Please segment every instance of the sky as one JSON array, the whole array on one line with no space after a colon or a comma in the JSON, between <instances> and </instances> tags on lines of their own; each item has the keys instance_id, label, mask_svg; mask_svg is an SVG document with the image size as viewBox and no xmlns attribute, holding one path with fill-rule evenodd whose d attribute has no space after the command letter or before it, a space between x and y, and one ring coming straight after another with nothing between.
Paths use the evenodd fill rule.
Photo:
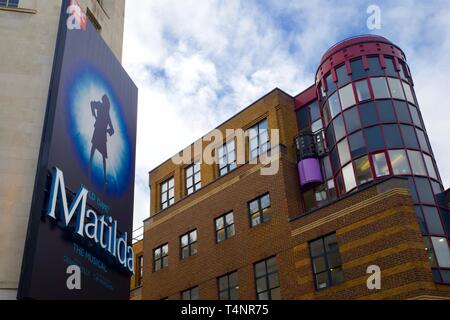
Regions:
<instances>
[{"instance_id":1,"label":"sky","mask_svg":"<svg viewBox=\"0 0 450 320\"><path fill-rule=\"evenodd\" d=\"M333 1L317 0L299 1L265 0L128 0L126 7L123 65L139 88L139 98L135 201L135 229L142 225L142 221L149 216L149 201L148 172L277 86L294 97L314 83L314 76L322 55L329 47L348 37L364 34L377 34L386 37L405 51L415 84L415 90L445 188L450 187L450 148L447 140L450 135L450 105L447 94L450 89L450 1L416 1L412 0L396 1ZM369 5L378 5L381 15L381 29L371 31L367 26Z\"/></svg>"}]
</instances>

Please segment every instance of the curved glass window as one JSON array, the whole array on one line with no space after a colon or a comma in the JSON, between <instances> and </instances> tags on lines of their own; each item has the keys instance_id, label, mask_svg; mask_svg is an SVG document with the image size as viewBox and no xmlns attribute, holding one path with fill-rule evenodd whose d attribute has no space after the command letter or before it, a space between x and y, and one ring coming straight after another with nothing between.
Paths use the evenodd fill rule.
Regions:
<instances>
[{"instance_id":1,"label":"curved glass window","mask_svg":"<svg viewBox=\"0 0 450 320\"><path fill-rule=\"evenodd\" d=\"M356 104L356 102L355 98L352 84L348 84L348 85L340 89L339 92L342 103L342 109L344 110Z\"/></svg>"},{"instance_id":2,"label":"curved glass window","mask_svg":"<svg viewBox=\"0 0 450 320\"><path fill-rule=\"evenodd\" d=\"M420 147L423 151L430 152L426 139L424 132L422 130L416 129L417 135L419 141Z\"/></svg>"},{"instance_id":3,"label":"curved glass window","mask_svg":"<svg viewBox=\"0 0 450 320\"><path fill-rule=\"evenodd\" d=\"M421 203L434 204L435 202L434 195L432 190L428 179L426 178L421 178L417 177L413 180L415 180L416 187L419 198Z\"/></svg>"},{"instance_id":4,"label":"curved glass window","mask_svg":"<svg viewBox=\"0 0 450 320\"><path fill-rule=\"evenodd\" d=\"M366 77L366 71L364 68L363 64L362 59L359 59L351 61L352 77L353 80L358 80L362 78Z\"/></svg>"},{"instance_id":5,"label":"curved glass window","mask_svg":"<svg viewBox=\"0 0 450 320\"><path fill-rule=\"evenodd\" d=\"M408 155L411 165L412 172L416 175L421 175L426 176L426 171L424 163L422 157L421 152L417 151L408 150Z\"/></svg>"},{"instance_id":6,"label":"curved glass window","mask_svg":"<svg viewBox=\"0 0 450 320\"><path fill-rule=\"evenodd\" d=\"M428 175L436 180L438 180L438 179L435 168L433 162L432 158L429 156L424 154L424 158L426 167L428 172Z\"/></svg>"},{"instance_id":7,"label":"curved glass window","mask_svg":"<svg viewBox=\"0 0 450 320\"><path fill-rule=\"evenodd\" d=\"M449 246L448 242L446 238L435 237L431 237L432 242L435 250L437 260L440 267L450 268L450 253Z\"/></svg>"},{"instance_id":8,"label":"curved glass window","mask_svg":"<svg viewBox=\"0 0 450 320\"><path fill-rule=\"evenodd\" d=\"M375 105L373 102L366 102L368 103L361 104L359 105L359 109L361 120L363 127L374 125L378 123L378 119L376 110Z\"/></svg>"},{"instance_id":9,"label":"curved glass window","mask_svg":"<svg viewBox=\"0 0 450 320\"><path fill-rule=\"evenodd\" d=\"M344 182L346 192L348 192L357 187L355 176L354 173L353 165L354 164L350 163L348 165L344 167L342 171Z\"/></svg>"},{"instance_id":10,"label":"curved glass window","mask_svg":"<svg viewBox=\"0 0 450 320\"><path fill-rule=\"evenodd\" d=\"M445 235L443 227L440 219L438 210L435 207L423 206L423 210L426 222L427 222L428 229L430 234L439 235Z\"/></svg>"},{"instance_id":11,"label":"curved glass window","mask_svg":"<svg viewBox=\"0 0 450 320\"><path fill-rule=\"evenodd\" d=\"M344 116L347 129L349 133L360 129L361 125L359 116L358 111L356 107L354 107L344 112Z\"/></svg>"},{"instance_id":12,"label":"curved glass window","mask_svg":"<svg viewBox=\"0 0 450 320\"><path fill-rule=\"evenodd\" d=\"M406 148L419 149L418 142L415 133L414 127L406 125L400 125Z\"/></svg>"},{"instance_id":13,"label":"curved glass window","mask_svg":"<svg viewBox=\"0 0 450 320\"><path fill-rule=\"evenodd\" d=\"M323 118L326 126L328 125L331 120L331 114L330 110L329 101L327 100L324 105L323 108Z\"/></svg>"},{"instance_id":14,"label":"curved glass window","mask_svg":"<svg viewBox=\"0 0 450 320\"><path fill-rule=\"evenodd\" d=\"M323 165L325 177L329 179L333 177L332 169L331 168L330 158L329 156L325 156L327 157L323 158Z\"/></svg>"},{"instance_id":15,"label":"curved glass window","mask_svg":"<svg viewBox=\"0 0 450 320\"><path fill-rule=\"evenodd\" d=\"M394 108L391 100L377 100L376 103L378 114L381 122L384 123L389 123L396 122L396 118Z\"/></svg>"},{"instance_id":16,"label":"curved glass window","mask_svg":"<svg viewBox=\"0 0 450 320\"><path fill-rule=\"evenodd\" d=\"M307 107L304 107L297 112L298 122L301 131L302 130L303 130L310 127L310 120L309 111Z\"/></svg>"},{"instance_id":17,"label":"curved glass window","mask_svg":"<svg viewBox=\"0 0 450 320\"><path fill-rule=\"evenodd\" d=\"M385 55L385 62L386 68L385 70L387 75L398 77L398 73L396 72L394 63L393 58L387 57Z\"/></svg>"},{"instance_id":18,"label":"curved glass window","mask_svg":"<svg viewBox=\"0 0 450 320\"><path fill-rule=\"evenodd\" d=\"M333 168L333 171L336 172L339 170L339 163L337 151L337 148L334 148L330 154L331 163Z\"/></svg>"},{"instance_id":19,"label":"curved glass window","mask_svg":"<svg viewBox=\"0 0 450 320\"><path fill-rule=\"evenodd\" d=\"M337 145L338 149L339 156L341 164L342 166L351 160L351 157L348 144L347 139L345 139L342 141Z\"/></svg>"},{"instance_id":20,"label":"curved glass window","mask_svg":"<svg viewBox=\"0 0 450 320\"><path fill-rule=\"evenodd\" d=\"M422 234L428 234L428 231L426 226L425 219L422 213L422 210L420 206L415 206L416 214L419 223L420 229Z\"/></svg>"},{"instance_id":21,"label":"curved glass window","mask_svg":"<svg viewBox=\"0 0 450 320\"><path fill-rule=\"evenodd\" d=\"M371 98L371 96L367 82L367 80L361 80L363 81L356 82L355 85L356 90L359 102L360 102L372 99Z\"/></svg>"},{"instance_id":22,"label":"curved glass window","mask_svg":"<svg viewBox=\"0 0 450 320\"><path fill-rule=\"evenodd\" d=\"M403 142L401 137L400 130L397 124L392 124L390 125L383 125L383 129L384 135L386 138L386 144L387 148L395 149L396 148L402 148L403 146Z\"/></svg>"},{"instance_id":23,"label":"curved glass window","mask_svg":"<svg viewBox=\"0 0 450 320\"><path fill-rule=\"evenodd\" d=\"M376 99L390 98L390 95L386 80L386 78L380 78L371 78L370 80L375 100Z\"/></svg>"},{"instance_id":24,"label":"curved glass window","mask_svg":"<svg viewBox=\"0 0 450 320\"><path fill-rule=\"evenodd\" d=\"M406 155L406 152L403 150L389 150L389 156L394 175L407 175L411 174L411 172Z\"/></svg>"},{"instance_id":25,"label":"curved glass window","mask_svg":"<svg viewBox=\"0 0 450 320\"><path fill-rule=\"evenodd\" d=\"M367 145L369 152L372 152L384 148L384 140L382 136L381 128L377 126L376 127L372 127L364 130L364 132L366 139Z\"/></svg>"},{"instance_id":26,"label":"curved glass window","mask_svg":"<svg viewBox=\"0 0 450 320\"><path fill-rule=\"evenodd\" d=\"M333 122L336 140L336 141L340 141L346 134L344 123L342 115L339 115Z\"/></svg>"},{"instance_id":27,"label":"curved glass window","mask_svg":"<svg viewBox=\"0 0 450 320\"><path fill-rule=\"evenodd\" d=\"M415 104L415 102L412 91L411 86L407 83L403 81L402 82L404 89L406 97L407 100L412 103Z\"/></svg>"},{"instance_id":28,"label":"curved glass window","mask_svg":"<svg viewBox=\"0 0 450 320\"><path fill-rule=\"evenodd\" d=\"M327 93L328 95L332 93L332 92L336 90L336 84L333 80L332 78L332 74L330 73L325 79L327 87Z\"/></svg>"},{"instance_id":29,"label":"curved glass window","mask_svg":"<svg viewBox=\"0 0 450 320\"><path fill-rule=\"evenodd\" d=\"M406 65L401 61L399 61L400 65L400 69L399 74L400 72L400 77L405 80L408 81L408 77L405 75L407 74L406 69Z\"/></svg>"},{"instance_id":30,"label":"curved glass window","mask_svg":"<svg viewBox=\"0 0 450 320\"><path fill-rule=\"evenodd\" d=\"M375 173L377 178L389 175L389 168L387 162L385 153L383 152L384 153L373 154L372 156L372 160L374 167Z\"/></svg>"},{"instance_id":31,"label":"curved glass window","mask_svg":"<svg viewBox=\"0 0 450 320\"><path fill-rule=\"evenodd\" d=\"M337 92L335 92L329 99L328 101L330 109L331 118L333 118L338 114L341 112L339 97Z\"/></svg>"},{"instance_id":32,"label":"curved glass window","mask_svg":"<svg viewBox=\"0 0 450 320\"><path fill-rule=\"evenodd\" d=\"M336 69L336 72L338 80L338 86L341 87L351 81L351 79L347 72L346 65L344 64Z\"/></svg>"},{"instance_id":33,"label":"curved glass window","mask_svg":"<svg viewBox=\"0 0 450 320\"><path fill-rule=\"evenodd\" d=\"M399 122L406 123L412 123L412 121L409 112L408 104L402 101L394 100L394 105L397 116Z\"/></svg>"},{"instance_id":34,"label":"curved glass window","mask_svg":"<svg viewBox=\"0 0 450 320\"><path fill-rule=\"evenodd\" d=\"M369 182L373 180L373 177L369 160L368 156L364 156L364 157L357 159L354 163L356 180L358 184L363 184Z\"/></svg>"},{"instance_id":35,"label":"curved glass window","mask_svg":"<svg viewBox=\"0 0 450 320\"><path fill-rule=\"evenodd\" d=\"M405 98L402 87L400 79L388 78L388 81L391 92L392 98L398 99L405 100Z\"/></svg>"},{"instance_id":36,"label":"curved glass window","mask_svg":"<svg viewBox=\"0 0 450 320\"><path fill-rule=\"evenodd\" d=\"M320 113L319 106L317 101L314 102L309 105L309 107L310 113L312 122L314 122L321 118Z\"/></svg>"},{"instance_id":37,"label":"curved glass window","mask_svg":"<svg viewBox=\"0 0 450 320\"><path fill-rule=\"evenodd\" d=\"M363 135L362 131L359 131L349 136L349 141L351 153L352 157L355 158L364 154L367 152Z\"/></svg>"},{"instance_id":38,"label":"curved glass window","mask_svg":"<svg viewBox=\"0 0 450 320\"><path fill-rule=\"evenodd\" d=\"M369 65L368 75L374 76L383 75L384 75L384 72L379 61L379 58L376 56L372 57L368 57L368 67Z\"/></svg>"},{"instance_id":39,"label":"curved glass window","mask_svg":"<svg viewBox=\"0 0 450 320\"><path fill-rule=\"evenodd\" d=\"M416 107L410 104L409 103L409 107L411 114L413 123L417 126L420 127L422 127L422 124L419 116L418 111Z\"/></svg>"}]
</instances>

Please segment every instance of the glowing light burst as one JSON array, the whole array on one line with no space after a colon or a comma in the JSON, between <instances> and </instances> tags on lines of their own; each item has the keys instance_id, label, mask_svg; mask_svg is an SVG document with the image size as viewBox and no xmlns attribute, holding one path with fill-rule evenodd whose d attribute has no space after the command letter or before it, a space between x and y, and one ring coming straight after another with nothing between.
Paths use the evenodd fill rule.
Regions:
<instances>
[{"instance_id":1,"label":"glowing light burst","mask_svg":"<svg viewBox=\"0 0 450 320\"><path fill-rule=\"evenodd\" d=\"M104 77L97 71L93 68L86 67L74 75L73 79L67 89L67 100L68 129L73 142L73 146L77 151L78 155L87 176L89 165L95 121L91 111L91 101L102 101L103 95L107 95L110 101L110 117L115 132L112 136L107 135L107 143L108 157L106 160L107 184L107 192L121 194L128 186L131 166L130 153L131 151L126 126L123 120L121 106L113 90ZM104 175L103 166L103 158L98 149L94 155L92 166L92 174L91 178L95 185L101 190L103 190Z\"/></svg>"}]
</instances>

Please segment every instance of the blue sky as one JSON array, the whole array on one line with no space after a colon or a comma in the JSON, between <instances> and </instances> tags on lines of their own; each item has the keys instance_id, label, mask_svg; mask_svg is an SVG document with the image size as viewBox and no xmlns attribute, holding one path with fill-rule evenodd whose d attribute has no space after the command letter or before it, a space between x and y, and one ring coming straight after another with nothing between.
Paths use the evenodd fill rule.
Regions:
<instances>
[{"instance_id":1,"label":"blue sky","mask_svg":"<svg viewBox=\"0 0 450 320\"><path fill-rule=\"evenodd\" d=\"M420 106L445 186L450 188L450 149L448 145L450 105L446 94L450 87L450 1L335 1L313 0L306 1L198 0L129 0L127 4L126 13L123 64L140 89L136 175L135 228L149 215L148 171L167 159L231 116L277 86L291 95L296 95L311 85L322 54L335 43L351 36L374 33L387 37L405 51L414 78ZM368 5L378 5L381 10L381 29L372 31L366 27Z\"/></svg>"}]
</instances>

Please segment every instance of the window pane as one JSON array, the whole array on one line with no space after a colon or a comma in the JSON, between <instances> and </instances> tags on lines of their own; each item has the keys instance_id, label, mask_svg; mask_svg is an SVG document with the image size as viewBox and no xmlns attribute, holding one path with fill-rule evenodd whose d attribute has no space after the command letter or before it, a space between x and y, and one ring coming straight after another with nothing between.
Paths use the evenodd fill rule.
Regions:
<instances>
[{"instance_id":1,"label":"window pane","mask_svg":"<svg viewBox=\"0 0 450 320\"><path fill-rule=\"evenodd\" d=\"M344 279L342 268L336 268L331 271L331 276L333 285L336 285L341 283L345 280Z\"/></svg>"},{"instance_id":2,"label":"window pane","mask_svg":"<svg viewBox=\"0 0 450 320\"><path fill-rule=\"evenodd\" d=\"M333 176L331 166L330 160L329 156L325 156L327 157L323 158L323 163L325 175L328 178L332 178Z\"/></svg>"},{"instance_id":3,"label":"window pane","mask_svg":"<svg viewBox=\"0 0 450 320\"><path fill-rule=\"evenodd\" d=\"M433 193L429 182L427 178L415 178L415 181L418 195L421 203L434 204L435 202Z\"/></svg>"},{"instance_id":4,"label":"window pane","mask_svg":"<svg viewBox=\"0 0 450 320\"><path fill-rule=\"evenodd\" d=\"M325 271L326 269L326 265L325 258L326 257L323 256L313 259L313 269L315 274L320 273Z\"/></svg>"},{"instance_id":5,"label":"window pane","mask_svg":"<svg viewBox=\"0 0 450 320\"><path fill-rule=\"evenodd\" d=\"M439 215L438 210L434 207L423 206L423 210L427 224L430 234L439 235L445 235Z\"/></svg>"},{"instance_id":6,"label":"window pane","mask_svg":"<svg viewBox=\"0 0 450 320\"><path fill-rule=\"evenodd\" d=\"M412 121L409 112L408 104L404 102L395 100L394 103L395 109L397 116L399 122L406 123L412 123Z\"/></svg>"},{"instance_id":7,"label":"window pane","mask_svg":"<svg viewBox=\"0 0 450 320\"><path fill-rule=\"evenodd\" d=\"M416 107L410 104L409 103L409 107L413 122L416 126L421 127L422 127L422 124L419 116L418 111Z\"/></svg>"},{"instance_id":8,"label":"window pane","mask_svg":"<svg viewBox=\"0 0 450 320\"><path fill-rule=\"evenodd\" d=\"M363 63L361 59L359 59L351 61L352 77L353 80L358 80L365 77L366 75L366 71L364 68Z\"/></svg>"},{"instance_id":9,"label":"window pane","mask_svg":"<svg viewBox=\"0 0 450 320\"><path fill-rule=\"evenodd\" d=\"M421 153L417 151L407 150L411 166L412 172L416 175L426 175L425 165L424 164Z\"/></svg>"},{"instance_id":10,"label":"window pane","mask_svg":"<svg viewBox=\"0 0 450 320\"><path fill-rule=\"evenodd\" d=\"M405 98L402 88L400 79L388 78L388 81L392 96L392 98L400 99L404 100Z\"/></svg>"},{"instance_id":11,"label":"window pane","mask_svg":"<svg viewBox=\"0 0 450 320\"><path fill-rule=\"evenodd\" d=\"M276 258L274 257L269 259L268 259L266 263L267 263L267 273L270 273L277 272L277 267Z\"/></svg>"},{"instance_id":12,"label":"window pane","mask_svg":"<svg viewBox=\"0 0 450 320\"><path fill-rule=\"evenodd\" d=\"M389 90L387 84L386 79L384 78L372 78L370 79L374 96L375 100L376 99L390 98Z\"/></svg>"},{"instance_id":13,"label":"window pane","mask_svg":"<svg viewBox=\"0 0 450 320\"><path fill-rule=\"evenodd\" d=\"M332 119L333 118L338 114L341 112L339 98L337 91L336 93L332 95L329 99L329 103L331 115Z\"/></svg>"},{"instance_id":14,"label":"window pane","mask_svg":"<svg viewBox=\"0 0 450 320\"><path fill-rule=\"evenodd\" d=\"M329 101L327 100L324 105L323 108L323 118L326 126L328 125L331 120L331 114L330 110Z\"/></svg>"},{"instance_id":15,"label":"window pane","mask_svg":"<svg viewBox=\"0 0 450 320\"><path fill-rule=\"evenodd\" d=\"M364 132L367 144L368 150L371 152L384 148L384 142L381 131L381 128L377 126L378 127L372 127L364 130Z\"/></svg>"},{"instance_id":16,"label":"window pane","mask_svg":"<svg viewBox=\"0 0 450 320\"><path fill-rule=\"evenodd\" d=\"M266 264L264 260L263 262L257 263L255 266L255 274L257 278L264 276L266 273Z\"/></svg>"},{"instance_id":17,"label":"window pane","mask_svg":"<svg viewBox=\"0 0 450 320\"><path fill-rule=\"evenodd\" d=\"M317 100L309 105L310 115L311 115L311 119L313 122L321 118L320 113L319 106Z\"/></svg>"},{"instance_id":18,"label":"window pane","mask_svg":"<svg viewBox=\"0 0 450 320\"><path fill-rule=\"evenodd\" d=\"M342 262L341 263L341 258L339 252L335 252L327 255L328 264L328 268L332 269L337 267L341 266Z\"/></svg>"},{"instance_id":19,"label":"window pane","mask_svg":"<svg viewBox=\"0 0 450 320\"><path fill-rule=\"evenodd\" d=\"M422 130L416 129L417 135L419 141L420 147L423 151L430 152L426 139L424 132Z\"/></svg>"},{"instance_id":20,"label":"window pane","mask_svg":"<svg viewBox=\"0 0 450 320\"><path fill-rule=\"evenodd\" d=\"M370 102L359 105L359 109L361 118L361 120L363 127L365 127L373 125L378 123L378 119L374 103L373 102Z\"/></svg>"},{"instance_id":21,"label":"window pane","mask_svg":"<svg viewBox=\"0 0 450 320\"><path fill-rule=\"evenodd\" d=\"M309 109L306 107L304 107L297 112L298 121L300 130L302 130L310 126L310 116Z\"/></svg>"},{"instance_id":22,"label":"window pane","mask_svg":"<svg viewBox=\"0 0 450 320\"><path fill-rule=\"evenodd\" d=\"M327 85L327 93L328 95L332 93L335 89L336 91L336 85L332 78L331 72L326 78L325 80Z\"/></svg>"},{"instance_id":23,"label":"window pane","mask_svg":"<svg viewBox=\"0 0 450 320\"><path fill-rule=\"evenodd\" d=\"M436 256L438 262L440 267L450 268L450 252L447 240L448 239L436 237L431 237L434 248Z\"/></svg>"},{"instance_id":24,"label":"window pane","mask_svg":"<svg viewBox=\"0 0 450 320\"><path fill-rule=\"evenodd\" d=\"M347 192L351 191L353 189L357 186L354 174L353 168L353 164L351 163L344 167L342 171L344 180L345 187Z\"/></svg>"},{"instance_id":25,"label":"window pane","mask_svg":"<svg viewBox=\"0 0 450 320\"><path fill-rule=\"evenodd\" d=\"M334 234L327 236L324 240L325 247L325 251L329 253L329 252L333 252L338 250L339 249L338 246L337 237L335 233Z\"/></svg>"},{"instance_id":26,"label":"window pane","mask_svg":"<svg viewBox=\"0 0 450 320\"><path fill-rule=\"evenodd\" d=\"M389 175L389 170L386 159L385 153L378 153L380 154L376 154L372 155L372 159L374 166L375 172L377 177L381 177L384 176Z\"/></svg>"},{"instance_id":27,"label":"window pane","mask_svg":"<svg viewBox=\"0 0 450 320\"><path fill-rule=\"evenodd\" d=\"M352 132L361 128L360 120L357 108L355 106L354 108L347 110L344 112L344 116L348 132Z\"/></svg>"},{"instance_id":28,"label":"window pane","mask_svg":"<svg viewBox=\"0 0 450 320\"><path fill-rule=\"evenodd\" d=\"M356 179L358 183L359 184L363 184L372 181L373 179L371 168L368 156L365 156L355 161L355 169Z\"/></svg>"},{"instance_id":29,"label":"window pane","mask_svg":"<svg viewBox=\"0 0 450 320\"><path fill-rule=\"evenodd\" d=\"M346 135L345 128L342 115L339 115L333 122L334 126L336 141L339 141Z\"/></svg>"},{"instance_id":30,"label":"window pane","mask_svg":"<svg viewBox=\"0 0 450 320\"><path fill-rule=\"evenodd\" d=\"M351 79L347 72L346 66L345 64L336 69L336 72L338 80L338 86L341 87L349 82L350 82Z\"/></svg>"},{"instance_id":31,"label":"window pane","mask_svg":"<svg viewBox=\"0 0 450 320\"><path fill-rule=\"evenodd\" d=\"M328 279L328 273L326 272L319 274L316 275L316 285L317 289L323 289L328 287L329 286Z\"/></svg>"},{"instance_id":32,"label":"window pane","mask_svg":"<svg viewBox=\"0 0 450 320\"><path fill-rule=\"evenodd\" d=\"M410 170L405 151L403 150L390 150L389 153L390 160L394 175L407 175L411 173Z\"/></svg>"},{"instance_id":33,"label":"window pane","mask_svg":"<svg viewBox=\"0 0 450 320\"><path fill-rule=\"evenodd\" d=\"M366 79L355 83L355 86L358 97L359 102L371 99L371 97L367 83Z\"/></svg>"},{"instance_id":34,"label":"window pane","mask_svg":"<svg viewBox=\"0 0 450 320\"><path fill-rule=\"evenodd\" d=\"M385 70L387 75L398 77L398 74L395 69L393 58L387 57L385 57L385 62L386 68Z\"/></svg>"},{"instance_id":35,"label":"window pane","mask_svg":"<svg viewBox=\"0 0 450 320\"><path fill-rule=\"evenodd\" d=\"M353 158L355 158L362 155L366 153L366 148L364 139L362 131L352 134L349 138L350 149L352 157Z\"/></svg>"},{"instance_id":36,"label":"window pane","mask_svg":"<svg viewBox=\"0 0 450 320\"><path fill-rule=\"evenodd\" d=\"M349 148L347 141L347 139L345 139L338 144L338 149L340 160L341 165L343 165L350 161L351 159Z\"/></svg>"},{"instance_id":37,"label":"window pane","mask_svg":"<svg viewBox=\"0 0 450 320\"><path fill-rule=\"evenodd\" d=\"M311 130L313 133L318 132L318 131L323 129L322 121L320 118L318 121L314 122L311 126Z\"/></svg>"},{"instance_id":38,"label":"window pane","mask_svg":"<svg viewBox=\"0 0 450 320\"><path fill-rule=\"evenodd\" d=\"M395 114L393 105L391 100L378 100L380 101L376 101L377 108L379 117L381 122L384 123L388 123L397 122Z\"/></svg>"},{"instance_id":39,"label":"window pane","mask_svg":"<svg viewBox=\"0 0 450 320\"><path fill-rule=\"evenodd\" d=\"M422 234L428 234L428 232L425 221L424 217L422 213L422 210L420 206L416 206L415 208L416 210L416 214L420 228Z\"/></svg>"},{"instance_id":40,"label":"window pane","mask_svg":"<svg viewBox=\"0 0 450 320\"><path fill-rule=\"evenodd\" d=\"M387 148L402 148L404 147L400 132L399 126L396 124L392 124L394 125L384 125L383 128L384 135L386 138L386 144Z\"/></svg>"},{"instance_id":41,"label":"window pane","mask_svg":"<svg viewBox=\"0 0 450 320\"><path fill-rule=\"evenodd\" d=\"M415 133L414 127L405 125L400 125L404 141L407 148L419 149L419 147L417 139Z\"/></svg>"},{"instance_id":42,"label":"window pane","mask_svg":"<svg viewBox=\"0 0 450 320\"><path fill-rule=\"evenodd\" d=\"M430 177L435 179L438 180L438 179L434 166L433 162L431 157L427 155L424 155L425 162L427 169L428 173Z\"/></svg>"},{"instance_id":43,"label":"window pane","mask_svg":"<svg viewBox=\"0 0 450 320\"><path fill-rule=\"evenodd\" d=\"M377 57L368 57L368 63L369 67L368 74L372 76L383 75L384 75L384 72L379 61L379 58Z\"/></svg>"},{"instance_id":44,"label":"window pane","mask_svg":"<svg viewBox=\"0 0 450 320\"><path fill-rule=\"evenodd\" d=\"M315 257L324 253L324 248L323 241L324 240L320 239L310 243L310 253L312 257Z\"/></svg>"},{"instance_id":45,"label":"window pane","mask_svg":"<svg viewBox=\"0 0 450 320\"><path fill-rule=\"evenodd\" d=\"M402 82L404 89L406 97L407 100L412 103L415 104L415 103L411 87L408 83Z\"/></svg>"},{"instance_id":46,"label":"window pane","mask_svg":"<svg viewBox=\"0 0 450 320\"><path fill-rule=\"evenodd\" d=\"M339 91L342 103L342 109L344 110L356 104L356 101L354 95L352 84L350 84L340 89Z\"/></svg>"}]
</instances>

